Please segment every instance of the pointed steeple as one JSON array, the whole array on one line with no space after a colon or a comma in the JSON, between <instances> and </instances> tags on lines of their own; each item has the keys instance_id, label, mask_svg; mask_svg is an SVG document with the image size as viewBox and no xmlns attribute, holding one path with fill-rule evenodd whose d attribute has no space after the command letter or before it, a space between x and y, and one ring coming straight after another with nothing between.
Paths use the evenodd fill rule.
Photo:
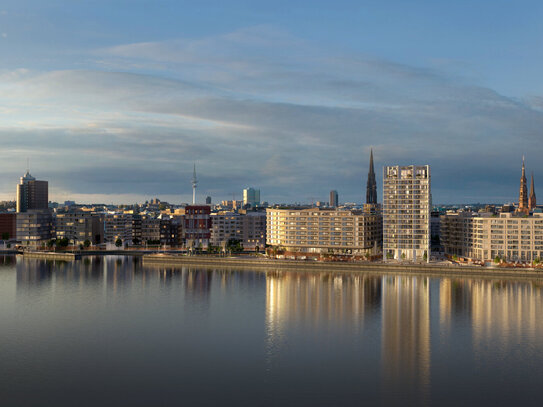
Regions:
<instances>
[{"instance_id":1,"label":"pointed steeple","mask_svg":"<svg viewBox=\"0 0 543 407\"><path fill-rule=\"evenodd\" d=\"M528 201L527 182L525 174L525 164L524 155L523 158L521 176L519 194L519 199L518 210L522 212L526 212L529 210L528 205Z\"/></svg>"},{"instance_id":2,"label":"pointed steeple","mask_svg":"<svg viewBox=\"0 0 543 407\"><path fill-rule=\"evenodd\" d=\"M536 196L535 191L534 180L533 171L531 174L531 180L530 193L528 203L529 210L534 210L536 207Z\"/></svg>"},{"instance_id":3,"label":"pointed steeple","mask_svg":"<svg viewBox=\"0 0 543 407\"><path fill-rule=\"evenodd\" d=\"M370 160L368 176L367 182L366 199L366 204L377 204L377 189L375 177L373 157L373 152L371 148L370 153Z\"/></svg>"}]
</instances>

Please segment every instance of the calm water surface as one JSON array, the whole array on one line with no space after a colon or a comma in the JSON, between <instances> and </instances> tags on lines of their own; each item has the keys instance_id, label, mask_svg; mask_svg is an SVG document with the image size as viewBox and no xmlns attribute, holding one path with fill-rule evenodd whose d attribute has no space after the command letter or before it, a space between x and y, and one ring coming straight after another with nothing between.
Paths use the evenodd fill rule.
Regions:
<instances>
[{"instance_id":1,"label":"calm water surface","mask_svg":"<svg viewBox=\"0 0 543 407\"><path fill-rule=\"evenodd\" d=\"M89 258L73 263L57 263L0 256L0 405L5 406L86 406L270 405L291 406L380 405L543 405L543 286L533 282L344 274L321 272L260 272L189 268L143 267L138 259L119 257Z\"/></svg>"}]
</instances>

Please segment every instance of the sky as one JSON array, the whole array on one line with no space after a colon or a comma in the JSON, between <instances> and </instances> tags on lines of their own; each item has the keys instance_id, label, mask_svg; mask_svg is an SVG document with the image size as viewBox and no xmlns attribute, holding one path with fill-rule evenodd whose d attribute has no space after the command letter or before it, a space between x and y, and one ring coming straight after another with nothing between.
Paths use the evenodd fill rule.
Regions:
<instances>
[{"instance_id":1,"label":"sky","mask_svg":"<svg viewBox=\"0 0 543 407\"><path fill-rule=\"evenodd\" d=\"M141 202L155 197L174 203L191 202L191 180L193 164L197 165L199 201L210 195L214 200L241 198L243 187L260 188L262 199L272 203L327 201L330 189L338 190L340 202L364 202L370 149L374 152L379 195L381 191L383 165L431 165L433 203L516 202L522 161L525 155L528 177L533 171L537 190L543 175L543 23L543 3L538 1L319 1L228 1L2 0L0 6L0 200L15 199L15 186L28 165L33 176L49 181L50 200L62 201L117 203Z\"/></svg>"}]
</instances>

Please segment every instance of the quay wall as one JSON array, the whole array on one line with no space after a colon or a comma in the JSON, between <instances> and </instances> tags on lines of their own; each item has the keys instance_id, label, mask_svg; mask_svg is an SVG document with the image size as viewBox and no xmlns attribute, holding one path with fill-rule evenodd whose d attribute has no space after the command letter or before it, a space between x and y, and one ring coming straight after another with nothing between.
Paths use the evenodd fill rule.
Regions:
<instances>
[{"instance_id":1,"label":"quay wall","mask_svg":"<svg viewBox=\"0 0 543 407\"><path fill-rule=\"evenodd\" d=\"M224 258L197 256L151 255L143 255L143 262L145 266L171 266L241 268L275 270L319 271L338 272L352 272L372 274L415 275L420 275L440 277L446 276L453 277L517 279L543 280L543 271L538 271L531 269L503 269L478 266L471 266L427 264L370 263L315 262L311 261L239 258Z\"/></svg>"}]
</instances>

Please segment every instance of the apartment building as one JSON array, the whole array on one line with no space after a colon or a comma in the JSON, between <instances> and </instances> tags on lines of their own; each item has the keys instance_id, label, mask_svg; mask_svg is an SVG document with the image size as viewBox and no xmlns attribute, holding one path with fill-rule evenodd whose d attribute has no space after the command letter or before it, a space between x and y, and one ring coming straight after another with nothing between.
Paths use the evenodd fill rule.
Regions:
<instances>
[{"instance_id":1,"label":"apartment building","mask_svg":"<svg viewBox=\"0 0 543 407\"><path fill-rule=\"evenodd\" d=\"M28 210L24 212L17 213L16 222L16 233L17 241L21 242L22 245L34 248L44 245L53 238L53 218L49 210Z\"/></svg>"},{"instance_id":2,"label":"apartment building","mask_svg":"<svg viewBox=\"0 0 543 407\"><path fill-rule=\"evenodd\" d=\"M244 248L248 250L263 249L266 243L266 212L248 212L244 213L228 212L211 213L211 231L210 244L217 246L221 246L230 239L240 240Z\"/></svg>"},{"instance_id":3,"label":"apartment building","mask_svg":"<svg viewBox=\"0 0 543 407\"><path fill-rule=\"evenodd\" d=\"M412 165L408 166L385 166L383 172L383 259L390 259L416 261L424 260L429 261L430 253L430 228L431 196L430 169L429 165L418 166Z\"/></svg>"},{"instance_id":4,"label":"apartment building","mask_svg":"<svg viewBox=\"0 0 543 407\"><path fill-rule=\"evenodd\" d=\"M92 244L97 244L102 243L104 234L103 231L103 223L101 217L97 214L93 214L88 212L84 212L76 211L78 212L56 213L54 225L56 238L59 239L67 238L71 243L76 245L83 244L88 240Z\"/></svg>"},{"instance_id":5,"label":"apartment building","mask_svg":"<svg viewBox=\"0 0 543 407\"><path fill-rule=\"evenodd\" d=\"M365 254L370 250L380 250L382 242L382 217L380 212L368 213L361 210L341 210L330 208L291 208L283 209L267 208L267 244L274 246L281 246L290 251L317 253L335 252L340 253L348 252L354 254Z\"/></svg>"},{"instance_id":6,"label":"apartment building","mask_svg":"<svg viewBox=\"0 0 543 407\"><path fill-rule=\"evenodd\" d=\"M449 213L441 216L441 238L445 254L452 256L457 256L482 261L491 261L497 257L507 261L531 262L537 259L543 259L543 213L534 213L530 216L519 213L502 213L495 215L488 213L458 212L460 213Z\"/></svg>"}]
</instances>

